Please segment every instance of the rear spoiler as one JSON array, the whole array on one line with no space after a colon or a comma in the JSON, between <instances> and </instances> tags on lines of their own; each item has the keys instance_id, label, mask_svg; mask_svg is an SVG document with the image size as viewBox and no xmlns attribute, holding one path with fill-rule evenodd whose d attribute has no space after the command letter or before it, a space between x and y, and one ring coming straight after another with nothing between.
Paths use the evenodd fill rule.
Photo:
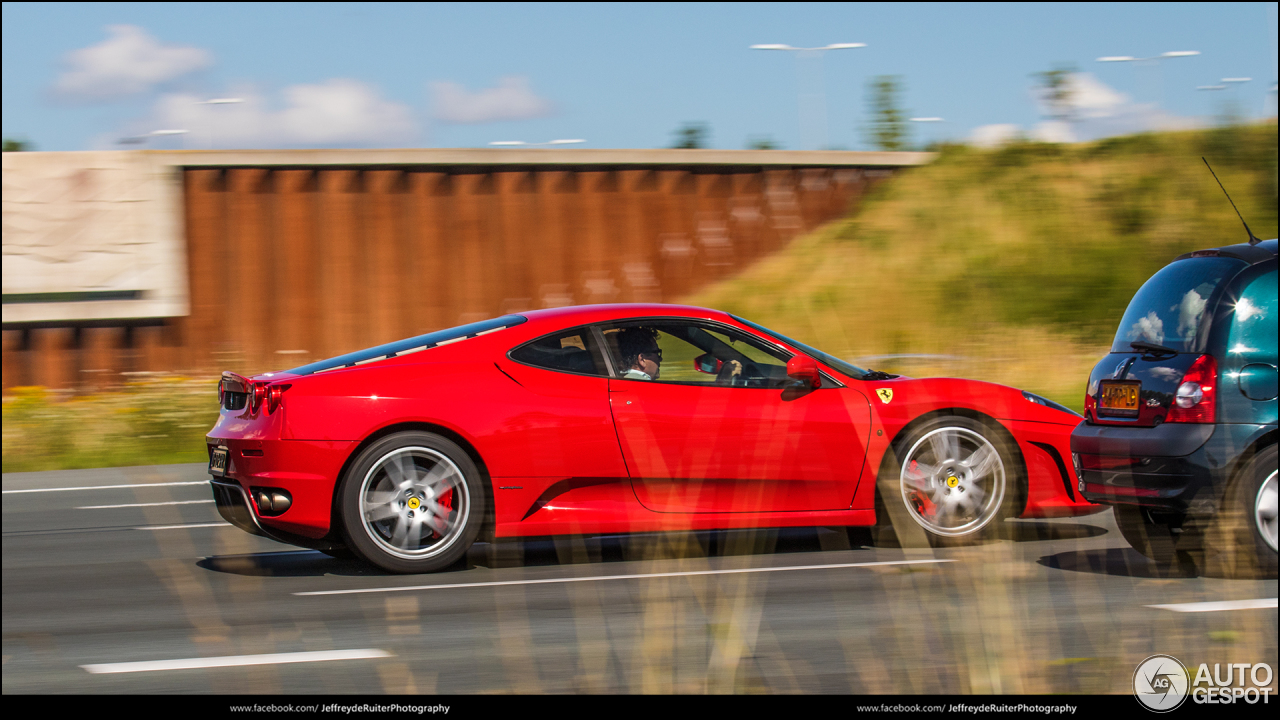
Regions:
<instances>
[{"instance_id":1,"label":"rear spoiler","mask_svg":"<svg viewBox=\"0 0 1280 720\"><path fill-rule=\"evenodd\" d=\"M251 391L252 381L236 373L228 371L223 371L220 383L220 391L225 392L247 393Z\"/></svg>"}]
</instances>

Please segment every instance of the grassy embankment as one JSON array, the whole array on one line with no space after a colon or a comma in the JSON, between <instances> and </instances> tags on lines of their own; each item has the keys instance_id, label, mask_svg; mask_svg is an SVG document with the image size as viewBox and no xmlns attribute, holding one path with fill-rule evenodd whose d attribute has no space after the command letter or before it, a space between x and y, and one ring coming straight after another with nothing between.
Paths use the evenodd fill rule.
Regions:
<instances>
[{"instance_id":1,"label":"grassy embankment","mask_svg":"<svg viewBox=\"0 0 1280 720\"><path fill-rule=\"evenodd\" d=\"M986 379L1038 392L1079 410L1083 382L1091 365L1105 352L1120 315L1135 290L1149 275L1181 252L1245 239L1238 220L1199 158L1207 156L1258 236L1276 237L1276 125L1208 131L1135 136L1076 146L1021 144L993 152L950 147L935 164L897 176L864 202L860 214L829 224L741 274L684 300L734 312L845 358L910 354L950 356L862 361L867 365L917 376L951 375ZM5 398L3 410L3 472L204 461L203 435L216 419L216 379L167 378L141 382L100 394L71 396L28 387Z\"/></svg>"},{"instance_id":2,"label":"grassy embankment","mask_svg":"<svg viewBox=\"0 0 1280 720\"><path fill-rule=\"evenodd\" d=\"M40 387L18 388L3 400L3 472L199 462L207 460L203 437L217 419L217 378L192 379L177 377L164 377L131 383L111 391L84 395L53 392Z\"/></svg>"},{"instance_id":3,"label":"grassy embankment","mask_svg":"<svg viewBox=\"0 0 1280 720\"><path fill-rule=\"evenodd\" d=\"M1207 157L1257 237L1276 238L1276 124L1266 125L1132 136L1079 145L1019 144L992 152L960 147L946 149L935 163L897 176L865 201L859 214L831 223L740 274L688 298L689 303L724 309L863 365L920 377L946 375L987 380L1037 392L1080 411L1084 384L1091 366L1107 352L1120 317L1135 291L1150 275L1182 252L1247 240L1245 230L1200 158ZM911 354L945 357L879 357Z\"/></svg>"}]
</instances>

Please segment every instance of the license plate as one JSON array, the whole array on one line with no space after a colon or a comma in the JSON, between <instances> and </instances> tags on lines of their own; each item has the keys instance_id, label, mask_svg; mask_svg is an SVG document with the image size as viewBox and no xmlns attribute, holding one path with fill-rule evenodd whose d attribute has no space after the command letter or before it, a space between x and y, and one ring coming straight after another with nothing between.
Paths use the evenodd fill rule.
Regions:
<instances>
[{"instance_id":1,"label":"license plate","mask_svg":"<svg viewBox=\"0 0 1280 720\"><path fill-rule=\"evenodd\" d=\"M227 447L215 447L212 452L209 465L209 474L221 477L226 475L229 453Z\"/></svg>"},{"instance_id":2,"label":"license plate","mask_svg":"<svg viewBox=\"0 0 1280 720\"><path fill-rule=\"evenodd\" d=\"M1140 381L1101 381L1098 399L1098 414L1103 415L1126 417L1137 417L1139 413Z\"/></svg>"}]
</instances>

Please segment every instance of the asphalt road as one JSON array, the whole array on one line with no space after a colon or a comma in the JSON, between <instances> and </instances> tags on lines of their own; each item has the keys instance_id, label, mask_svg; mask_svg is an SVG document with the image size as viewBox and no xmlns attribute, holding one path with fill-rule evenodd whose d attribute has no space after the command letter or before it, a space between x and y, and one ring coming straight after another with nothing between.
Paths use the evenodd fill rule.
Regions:
<instances>
[{"instance_id":1,"label":"asphalt road","mask_svg":"<svg viewBox=\"0 0 1280 720\"><path fill-rule=\"evenodd\" d=\"M203 465L184 465L3 475L3 693L415 693L707 692L940 693L1128 693L1134 670L1145 657L1163 652L1188 665L1267 662L1277 671L1277 610L1195 605L1190 613L1150 606L1276 599L1278 582L1161 576L1118 535L1109 512L1077 519L1013 523L1013 538L965 548L908 551L864 546L859 535L823 529L551 540L475 547L465 568L430 576L398 576L254 537L221 522L213 505Z\"/></svg>"}]
</instances>

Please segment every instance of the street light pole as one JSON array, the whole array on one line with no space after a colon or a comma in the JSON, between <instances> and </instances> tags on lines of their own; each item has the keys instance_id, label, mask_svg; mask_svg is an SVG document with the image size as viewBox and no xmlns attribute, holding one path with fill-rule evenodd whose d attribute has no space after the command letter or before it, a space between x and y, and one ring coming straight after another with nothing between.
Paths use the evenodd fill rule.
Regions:
<instances>
[{"instance_id":1,"label":"street light pole","mask_svg":"<svg viewBox=\"0 0 1280 720\"><path fill-rule=\"evenodd\" d=\"M1197 91L1219 91L1228 90L1235 86L1251 81L1253 78L1245 77L1233 77L1231 78L1221 78L1218 84L1197 86ZM1224 99L1222 110L1221 118L1227 124L1231 124L1238 121L1238 116L1236 112L1235 104L1228 94L1228 99Z\"/></svg>"},{"instance_id":2,"label":"street light pole","mask_svg":"<svg viewBox=\"0 0 1280 720\"><path fill-rule=\"evenodd\" d=\"M821 64L822 57L825 51L866 47L866 43L837 43L821 47L808 48L794 47L784 44L762 44L752 45L750 49L793 51L797 53L797 83L799 87L799 117L801 132L801 144L822 150L827 144L827 116ZM814 72L810 73L809 83L806 82L803 62L813 59ZM808 140L814 140L816 135L816 142L806 142L806 114L812 118L810 131ZM810 103L813 107L806 113L806 97L810 98ZM804 91L806 84L810 85L808 94Z\"/></svg>"},{"instance_id":3,"label":"street light pole","mask_svg":"<svg viewBox=\"0 0 1280 720\"><path fill-rule=\"evenodd\" d=\"M945 123L944 118L938 117L915 117L909 119L911 122L929 124ZM922 145L927 148L927 142Z\"/></svg>"},{"instance_id":4,"label":"street light pole","mask_svg":"<svg viewBox=\"0 0 1280 720\"><path fill-rule=\"evenodd\" d=\"M203 101L198 101L196 105L221 105L237 104L245 102L243 98L215 98ZM213 149L214 145L214 124L211 117L209 119L209 149Z\"/></svg>"},{"instance_id":5,"label":"street light pole","mask_svg":"<svg viewBox=\"0 0 1280 720\"><path fill-rule=\"evenodd\" d=\"M583 139L557 139L546 142L538 143L531 143L519 140L505 141L491 141L488 145L495 146L507 146L538 147L555 146L582 143L587 142Z\"/></svg>"},{"instance_id":6,"label":"street light pole","mask_svg":"<svg viewBox=\"0 0 1280 720\"><path fill-rule=\"evenodd\" d=\"M138 136L132 136L119 139L116 143L125 145L134 144L144 144L150 137L187 135L190 130L182 129L163 129L154 131ZM183 139L183 148L186 148L185 136Z\"/></svg>"},{"instance_id":7,"label":"street light pole","mask_svg":"<svg viewBox=\"0 0 1280 720\"><path fill-rule=\"evenodd\" d=\"M1200 51L1169 51L1150 57L1116 56L1106 56L1097 58L1097 62L1131 62L1138 66L1147 64L1154 69L1155 78L1154 82L1155 88L1152 99L1158 112L1162 105L1162 84L1159 72L1159 61L1172 58L1196 56L1201 54Z\"/></svg>"}]
</instances>

